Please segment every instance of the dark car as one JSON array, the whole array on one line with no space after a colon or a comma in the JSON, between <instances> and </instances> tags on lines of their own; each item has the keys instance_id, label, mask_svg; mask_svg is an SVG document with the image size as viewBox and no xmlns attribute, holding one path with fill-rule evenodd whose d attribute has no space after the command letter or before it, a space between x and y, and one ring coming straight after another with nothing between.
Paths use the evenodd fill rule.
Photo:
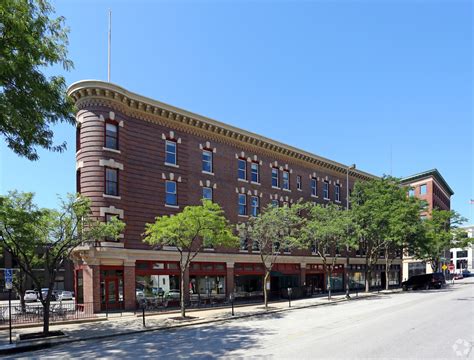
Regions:
<instances>
[{"instance_id":1,"label":"dark car","mask_svg":"<svg viewBox=\"0 0 474 360\"><path fill-rule=\"evenodd\" d=\"M428 289L435 288L440 289L445 283L445 276L441 273L434 273L430 274L416 275L411 277L406 281L402 282L402 288L405 292L410 289L414 290L419 289Z\"/></svg>"}]
</instances>

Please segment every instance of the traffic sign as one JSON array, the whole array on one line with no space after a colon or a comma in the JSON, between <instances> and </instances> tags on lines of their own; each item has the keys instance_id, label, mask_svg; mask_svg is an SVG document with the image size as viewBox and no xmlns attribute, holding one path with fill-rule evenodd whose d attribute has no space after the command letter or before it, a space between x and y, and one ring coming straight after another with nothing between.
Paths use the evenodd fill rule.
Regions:
<instances>
[{"instance_id":1,"label":"traffic sign","mask_svg":"<svg viewBox=\"0 0 474 360\"><path fill-rule=\"evenodd\" d=\"M448 268L446 264L443 264L442 267L443 272L444 271Z\"/></svg>"},{"instance_id":2,"label":"traffic sign","mask_svg":"<svg viewBox=\"0 0 474 360\"><path fill-rule=\"evenodd\" d=\"M455 268L454 264L449 264L449 265L448 269L449 267L449 271L453 271Z\"/></svg>"}]
</instances>

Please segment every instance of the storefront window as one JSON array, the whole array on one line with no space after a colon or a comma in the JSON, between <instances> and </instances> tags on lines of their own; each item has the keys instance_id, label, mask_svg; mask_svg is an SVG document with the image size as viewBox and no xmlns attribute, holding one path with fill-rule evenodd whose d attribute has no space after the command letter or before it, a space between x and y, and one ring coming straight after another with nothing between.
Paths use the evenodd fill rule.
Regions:
<instances>
[{"instance_id":1,"label":"storefront window","mask_svg":"<svg viewBox=\"0 0 474 360\"><path fill-rule=\"evenodd\" d=\"M179 293L180 285L179 280L179 276L175 275L136 275L136 296L138 301L141 298L168 298L171 296L175 296L175 293Z\"/></svg>"},{"instance_id":2,"label":"storefront window","mask_svg":"<svg viewBox=\"0 0 474 360\"><path fill-rule=\"evenodd\" d=\"M399 285L399 272L395 271L391 271L390 273L389 271L389 285Z\"/></svg>"},{"instance_id":3,"label":"storefront window","mask_svg":"<svg viewBox=\"0 0 474 360\"><path fill-rule=\"evenodd\" d=\"M189 286L190 290L190 294L211 295L221 294L225 294L226 290L225 289L225 276L191 276Z\"/></svg>"},{"instance_id":4,"label":"storefront window","mask_svg":"<svg viewBox=\"0 0 474 360\"><path fill-rule=\"evenodd\" d=\"M354 272L349 274L349 280L350 288L353 289L361 289L365 287L365 273L361 272Z\"/></svg>"},{"instance_id":5,"label":"storefront window","mask_svg":"<svg viewBox=\"0 0 474 360\"><path fill-rule=\"evenodd\" d=\"M250 293L250 295L259 295L263 294L263 277L260 275L240 275L235 277L235 288L236 296L244 296Z\"/></svg>"},{"instance_id":6,"label":"storefront window","mask_svg":"<svg viewBox=\"0 0 474 360\"><path fill-rule=\"evenodd\" d=\"M116 307L120 307L123 302L124 297L123 296L123 270L101 270L101 303L103 304L107 303L110 309Z\"/></svg>"},{"instance_id":7,"label":"storefront window","mask_svg":"<svg viewBox=\"0 0 474 360\"><path fill-rule=\"evenodd\" d=\"M337 290L343 290L343 273L333 273L330 280L331 280L331 289L332 291Z\"/></svg>"}]
</instances>

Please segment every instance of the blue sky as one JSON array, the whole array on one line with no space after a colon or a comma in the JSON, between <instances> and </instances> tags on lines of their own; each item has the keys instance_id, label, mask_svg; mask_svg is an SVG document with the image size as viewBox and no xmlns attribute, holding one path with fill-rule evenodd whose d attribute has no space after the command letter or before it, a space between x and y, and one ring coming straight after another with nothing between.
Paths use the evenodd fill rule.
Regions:
<instances>
[{"instance_id":1,"label":"blue sky","mask_svg":"<svg viewBox=\"0 0 474 360\"><path fill-rule=\"evenodd\" d=\"M71 30L69 54L76 68L65 75L69 83L83 79L107 79L107 15L109 7L113 10L112 81L132 91L263 135L346 164L356 163L359 168L377 175L406 176L436 167L455 191L451 206L474 222L469 200L474 198L473 154L472 63L473 8L469 1L166 1L55 1L56 13L65 16ZM56 196L75 191L74 127L56 126L56 142L67 141L70 149L62 154L42 152L40 161L30 162L15 155L2 142L0 146L0 193L14 189L36 192L38 202L43 206L56 206Z\"/></svg>"}]
</instances>

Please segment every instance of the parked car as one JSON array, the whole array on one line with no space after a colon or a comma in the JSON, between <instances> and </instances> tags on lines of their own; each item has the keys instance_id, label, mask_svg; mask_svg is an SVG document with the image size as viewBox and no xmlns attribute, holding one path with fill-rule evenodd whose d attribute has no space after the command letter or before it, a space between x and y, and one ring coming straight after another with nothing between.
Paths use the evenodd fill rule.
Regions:
<instances>
[{"instance_id":1,"label":"parked car","mask_svg":"<svg viewBox=\"0 0 474 360\"><path fill-rule=\"evenodd\" d=\"M164 289L160 287L156 288L154 287L153 289L152 287L152 291L153 295L160 297L163 297L165 293Z\"/></svg>"},{"instance_id":2,"label":"parked car","mask_svg":"<svg viewBox=\"0 0 474 360\"><path fill-rule=\"evenodd\" d=\"M53 301L57 301L58 300L58 296L60 292L57 290L52 290L51 300ZM46 299L47 295L49 289L47 288L42 288L41 291L43 299Z\"/></svg>"},{"instance_id":3,"label":"parked car","mask_svg":"<svg viewBox=\"0 0 474 360\"><path fill-rule=\"evenodd\" d=\"M463 270L462 274L464 278L465 277L470 277L471 275L470 271L468 270Z\"/></svg>"},{"instance_id":4,"label":"parked car","mask_svg":"<svg viewBox=\"0 0 474 360\"><path fill-rule=\"evenodd\" d=\"M454 280L458 280L463 279L463 274L461 273L455 273L453 277Z\"/></svg>"},{"instance_id":5,"label":"parked car","mask_svg":"<svg viewBox=\"0 0 474 360\"><path fill-rule=\"evenodd\" d=\"M25 293L24 298L25 302L27 302L34 301L34 302L38 301L38 295L36 291L32 290L27 290Z\"/></svg>"},{"instance_id":6,"label":"parked car","mask_svg":"<svg viewBox=\"0 0 474 360\"><path fill-rule=\"evenodd\" d=\"M411 277L406 281L402 282L402 288L405 292L410 289L414 290L418 289L422 289L441 288L445 283L445 276L441 273L433 273L431 274L416 275Z\"/></svg>"},{"instance_id":7,"label":"parked car","mask_svg":"<svg viewBox=\"0 0 474 360\"><path fill-rule=\"evenodd\" d=\"M171 299L180 299L180 291L176 289L172 289L171 291L170 289L167 295L168 298Z\"/></svg>"},{"instance_id":8,"label":"parked car","mask_svg":"<svg viewBox=\"0 0 474 360\"><path fill-rule=\"evenodd\" d=\"M145 296L144 291L140 290L136 290L136 300L139 301L145 299Z\"/></svg>"},{"instance_id":9,"label":"parked car","mask_svg":"<svg viewBox=\"0 0 474 360\"><path fill-rule=\"evenodd\" d=\"M73 300L72 292L70 291L63 291L59 293L58 298L59 301L68 300Z\"/></svg>"}]
</instances>

